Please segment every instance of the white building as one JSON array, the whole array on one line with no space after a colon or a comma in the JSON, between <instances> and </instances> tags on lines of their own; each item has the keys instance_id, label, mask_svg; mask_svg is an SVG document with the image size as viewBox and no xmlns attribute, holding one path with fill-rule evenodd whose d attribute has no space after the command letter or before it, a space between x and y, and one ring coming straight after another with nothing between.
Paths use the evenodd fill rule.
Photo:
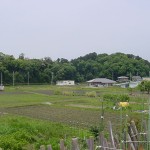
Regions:
<instances>
[{"instance_id":1,"label":"white building","mask_svg":"<svg viewBox=\"0 0 150 150\"><path fill-rule=\"evenodd\" d=\"M56 85L64 86L65 85L75 85L75 84L74 80L60 80L62 81L58 81L57 80Z\"/></svg>"},{"instance_id":2,"label":"white building","mask_svg":"<svg viewBox=\"0 0 150 150\"><path fill-rule=\"evenodd\" d=\"M138 86L141 82L142 81L135 81L137 82L130 81L129 86L130 88L134 88Z\"/></svg>"},{"instance_id":3,"label":"white building","mask_svg":"<svg viewBox=\"0 0 150 150\"><path fill-rule=\"evenodd\" d=\"M4 90L4 86L0 85L0 91L3 91Z\"/></svg>"},{"instance_id":4,"label":"white building","mask_svg":"<svg viewBox=\"0 0 150 150\"><path fill-rule=\"evenodd\" d=\"M144 77L141 79L145 80L150 81L150 77Z\"/></svg>"}]
</instances>

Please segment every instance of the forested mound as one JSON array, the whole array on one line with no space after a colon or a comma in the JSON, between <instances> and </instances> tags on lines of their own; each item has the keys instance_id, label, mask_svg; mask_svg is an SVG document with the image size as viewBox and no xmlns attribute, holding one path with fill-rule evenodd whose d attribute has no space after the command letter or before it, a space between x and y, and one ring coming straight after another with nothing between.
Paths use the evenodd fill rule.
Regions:
<instances>
[{"instance_id":1,"label":"forested mound","mask_svg":"<svg viewBox=\"0 0 150 150\"><path fill-rule=\"evenodd\" d=\"M17 60L14 56L1 53L0 54L0 72L2 72L3 78L3 83L6 84L12 84L13 73L14 71L14 75L15 83L24 83L26 84L27 82L34 83L49 83L49 85L52 81L54 83L58 80L74 80L77 82L84 82L91 79L101 77L103 77L111 79L116 80L118 76L123 76L138 75L142 77L147 76L149 76L150 66L150 62L141 58L141 57L130 54L117 53L109 55L107 54L98 54L94 52L78 58L68 61L69 60L63 58L59 58L55 61L53 61L50 57L46 57L42 59L31 59L25 58L23 54L21 54Z\"/></svg>"}]
</instances>

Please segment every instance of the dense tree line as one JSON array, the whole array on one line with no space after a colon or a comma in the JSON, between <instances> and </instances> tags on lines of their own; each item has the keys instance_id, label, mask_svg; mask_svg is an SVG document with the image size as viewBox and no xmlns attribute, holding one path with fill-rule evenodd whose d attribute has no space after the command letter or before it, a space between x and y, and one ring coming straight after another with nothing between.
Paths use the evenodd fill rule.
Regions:
<instances>
[{"instance_id":1,"label":"dense tree line","mask_svg":"<svg viewBox=\"0 0 150 150\"><path fill-rule=\"evenodd\" d=\"M13 73L14 71L14 75L15 83L27 83L29 79L30 83L46 83L50 84L51 82L55 83L58 80L74 80L77 82L84 82L91 79L99 77L105 77L111 79L116 80L118 76L122 76L139 75L142 77L147 76L149 75L150 67L150 62L139 57L140 56L135 56L131 54L116 53L114 54L109 55L107 54L103 54L91 53L73 60L69 61L68 60L63 58L59 58L55 61L53 61L50 57L46 57L42 59L29 59L24 57L24 54L20 54L18 58L13 58L15 57L11 55L7 55L0 52L0 72L2 72L3 76L3 83L6 84L12 84Z\"/></svg>"}]
</instances>

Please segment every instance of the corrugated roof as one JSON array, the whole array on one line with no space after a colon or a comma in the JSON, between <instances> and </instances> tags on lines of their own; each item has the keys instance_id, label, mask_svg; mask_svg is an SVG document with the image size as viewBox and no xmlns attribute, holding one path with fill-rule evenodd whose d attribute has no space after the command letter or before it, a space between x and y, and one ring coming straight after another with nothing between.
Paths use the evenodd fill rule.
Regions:
<instances>
[{"instance_id":1,"label":"corrugated roof","mask_svg":"<svg viewBox=\"0 0 150 150\"><path fill-rule=\"evenodd\" d=\"M99 83L97 82L102 83L116 83L114 82L116 81L105 78L95 78L95 79L87 81L89 83Z\"/></svg>"}]
</instances>

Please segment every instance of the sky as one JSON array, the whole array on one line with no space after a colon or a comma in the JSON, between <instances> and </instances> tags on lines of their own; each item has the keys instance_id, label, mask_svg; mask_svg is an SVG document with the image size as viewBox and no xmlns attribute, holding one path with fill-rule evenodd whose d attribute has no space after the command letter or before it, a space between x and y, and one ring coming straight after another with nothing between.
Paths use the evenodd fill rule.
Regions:
<instances>
[{"instance_id":1,"label":"sky","mask_svg":"<svg viewBox=\"0 0 150 150\"><path fill-rule=\"evenodd\" d=\"M142 57L150 62L150 0L0 0L0 52L5 54L12 55L17 59L22 52L28 58L36 58L38 59L46 57L51 57L53 61L59 58L65 58L69 60L94 52L98 54L106 53L109 54L120 52L127 54L131 54Z\"/></svg>"}]
</instances>

